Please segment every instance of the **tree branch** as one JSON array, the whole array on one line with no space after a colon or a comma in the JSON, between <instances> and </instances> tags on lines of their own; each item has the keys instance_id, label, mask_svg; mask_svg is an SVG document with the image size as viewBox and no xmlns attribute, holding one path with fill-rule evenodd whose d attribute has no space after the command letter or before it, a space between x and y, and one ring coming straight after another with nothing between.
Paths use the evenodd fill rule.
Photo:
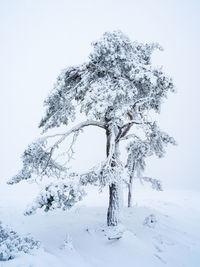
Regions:
<instances>
[{"instance_id":1,"label":"tree branch","mask_svg":"<svg viewBox=\"0 0 200 267\"><path fill-rule=\"evenodd\" d=\"M126 136L121 138L120 140L123 140L121 141L126 140L127 140L131 138L141 139L136 135L134 134L130 134Z\"/></svg>"},{"instance_id":2,"label":"tree branch","mask_svg":"<svg viewBox=\"0 0 200 267\"><path fill-rule=\"evenodd\" d=\"M130 129L132 125L128 124L130 125L127 125L126 129L122 132L120 138L124 137L128 132ZM133 118L133 117L131 113L129 111L127 114L132 122ZM122 128L123 130L123 125Z\"/></svg>"},{"instance_id":3,"label":"tree branch","mask_svg":"<svg viewBox=\"0 0 200 267\"><path fill-rule=\"evenodd\" d=\"M49 154L49 157L47 161L43 171L46 169L52 156L54 151L59 145L61 143L66 139L66 137L73 133L79 132L81 129L87 126L96 126L105 129L105 125L103 123L91 120L89 121L82 122L75 126L70 130L67 132L62 134L58 134L46 136L41 139L46 140L49 138L53 138L56 137L61 136L61 138L51 146ZM70 148L70 150L72 146L71 144ZM75 141L74 139L73 142Z\"/></svg>"},{"instance_id":4,"label":"tree branch","mask_svg":"<svg viewBox=\"0 0 200 267\"><path fill-rule=\"evenodd\" d=\"M105 129L105 124L101 122L91 120L87 120L89 121L82 122L75 126L70 130L68 132L52 135L45 136L41 139L55 138L54 137L62 136L64 139L69 135L74 132L78 131L87 126L95 126Z\"/></svg>"},{"instance_id":5,"label":"tree branch","mask_svg":"<svg viewBox=\"0 0 200 267\"><path fill-rule=\"evenodd\" d=\"M134 108L138 103L142 104L153 99L153 98L149 96L147 97L141 98L134 102L134 105L133 103L132 108Z\"/></svg>"},{"instance_id":6,"label":"tree branch","mask_svg":"<svg viewBox=\"0 0 200 267\"><path fill-rule=\"evenodd\" d=\"M120 129L119 133L116 139L116 141L118 141L126 135L130 129L132 125L132 124L129 123L132 122L133 122L133 118L132 114L129 112L127 114L129 117L131 121L127 124L123 125ZM139 122L134 121L135 123L139 124ZM123 128L125 128L124 132L123 129Z\"/></svg>"}]
</instances>

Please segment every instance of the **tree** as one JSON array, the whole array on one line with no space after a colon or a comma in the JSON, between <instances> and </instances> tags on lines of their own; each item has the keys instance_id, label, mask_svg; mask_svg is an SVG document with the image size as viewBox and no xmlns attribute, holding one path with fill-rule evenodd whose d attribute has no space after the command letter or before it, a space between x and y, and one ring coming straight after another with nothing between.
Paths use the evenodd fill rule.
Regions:
<instances>
[{"instance_id":1,"label":"tree","mask_svg":"<svg viewBox=\"0 0 200 267\"><path fill-rule=\"evenodd\" d=\"M44 136L37 140L26 149L23 155L23 168L9 183L15 183L33 178L34 174L38 177L54 177L55 179L45 186L33 205L26 213L31 214L38 208L44 207L45 211L57 208L67 209L72 206L84 196L83 186L91 183L100 187L109 186L109 205L107 215L107 226L116 226L119 221L119 214L122 185L122 173L124 166L120 159L119 142L125 138L131 138L128 134L131 128L136 125L142 129L145 133L149 132L153 124L149 116L149 110L159 112L162 101L166 98L168 91L174 91L174 86L171 78L164 74L162 68L153 67L151 63L151 57L153 50L162 48L157 43L145 44L132 41L120 31L105 32L99 40L93 43L93 50L88 61L78 66L68 67L61 72L53 89L45 101L46 111L45 115L41 121L39 127L43 128L43 133L50 129L62 126L67 126L69 122L75 120L79 111L87 116L87 120L80 123L64 133ZM87 173L81 174L70 172L68 165L73 152L73 145L82 129L89 126L100 127L106 132L106 159ZM70 135L74 136L68 150L61 155L57 152ZM64 156L67 160L61 163L60 156Z\"/></svg>"},{"instance_id":2,"label":"tree","mask_svg":"<svg viewBox=\"0 0 200 267\"><path fill-rule=\"evenodd\" d=\"M150 156L155 155L160 158L165 156L165 147L169 144L177 145L173 137L171 137L166 133L161 131L155 122L151 125L150 132L145 134L147 139L143 140L135 134L133 137L134 140L129 143L127 147L127 152L128 154L126 166L128 173L129 178L128 185L128 207L131 207L133 199L132 200L133 182L134 178L138 178L142 181L148 182L152 184L152 188L162 192L162 186L160 181L154 178L141 176L142 172L145 170L146 164L145 159Z\"/></svg>"}]
</instances>

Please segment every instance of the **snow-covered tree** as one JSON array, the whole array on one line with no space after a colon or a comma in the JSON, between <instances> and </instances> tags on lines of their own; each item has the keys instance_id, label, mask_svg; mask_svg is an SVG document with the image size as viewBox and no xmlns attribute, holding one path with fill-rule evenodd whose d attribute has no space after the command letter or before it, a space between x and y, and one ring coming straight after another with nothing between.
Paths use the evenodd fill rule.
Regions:
<instances>
[{"instance_id":1,"label":"snow-covered tree","mask_svg":"<svg viewBox=\"0 0 200 267\"><path fill-rule=\"evenodd\" d=\"M35 175L41 177L47 176L56 178L46 186L30 210L30 214L38 207L48 210L59 208L68 209L84 196L83 185L92 184L102 187L109 186L109 205L107 215L107 226L116 226L119 221L119 214L122 183L122 173L124 166L120 159L119 142L127 138L132 138L128 134L131 128L136 125L145 132L150 131L152 123L148 114L151 109L159 113L162 100L166 98L168 91L174 91L174 86L171 78L166 75L160 67L153 67L151 63L151 57L153 50L162 48L156 43L145 44L131 41L126 35L119 31L105 32L100 39L92 44L94 49L89 56L88 61L78 66L68 67L61 72L53 89L45 101L46 113L39 125L43 129L43 133L52 128L69 125L71 121L75 120L79 111L88 118L65 132L43 136L28 147L23 156L23 167L19 174L10 180L10 184L30 179ZM73 145L82 129L89 126L98 127L105 131L106 139L106 159L85 174L71 173L68 167L69 161L73 153ZM62 156L66 157L66 162L60 162L58 151L71 134L73 136L71 145Z\"/></svg>"},{"instance_id":2,"label":"snow-covered tree","mask_svg":"<svg viewBox=\"0 0 200 267\"><path fill-rule=\"evenodd\" d=\"M150 131L146 131L146 139L144 140L136 135L133 136L133 140L128 144L127 149L128 156L126 165L129 178L128 185L128 207L131 207L133 199L132 200L133 182L134 178L138 178L142 181L151 183L153 189L160 191L162 190L161 182L157 179L149 177L142 176L143 171L145 170L146 164L146 158L155 155L160 158L165 155L165 148L169 143L174 145L176 144L174 138L169 136L168 134L160 130L155 121L150 127Z\"/></svg>"}]
</instances>

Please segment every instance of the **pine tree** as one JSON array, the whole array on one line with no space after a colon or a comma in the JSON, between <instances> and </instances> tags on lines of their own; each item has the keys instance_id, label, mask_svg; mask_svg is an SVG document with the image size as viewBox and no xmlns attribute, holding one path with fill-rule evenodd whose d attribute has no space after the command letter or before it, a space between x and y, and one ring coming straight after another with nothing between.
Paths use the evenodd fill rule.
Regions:
<instances>
[{"instance_id":1,"label":"pine tree","mask_svg":"<svg viewBox=\"0 0 200 267\"><path fill-rule=\"evenodd\" d=\"M38 208L43 208L47 211L57 208L67 209L71 207L85 195L83 185L92 184L100 187L109 186L109 205L107 215L107 226L114 226L118 225L122 184L122 173L124 166L120 159L119 142L133 137L128 134L132 127L137 125L146 135L150 132L153 124L149 115L149 111L159 112L162 101L166 98L168 91L174 91L174 86L171 78L164 74L162 68L153 67L151 63L151 57L153 50L162 48L156 43L145 44L132 41L120 31L105 32L100 39L92 44L93 50L89 56L88 61L78 66L68 67L61 72L53 89L45 101L46 111L45 115L41 121L39 127L43 128L43 133L53 128L69 125L70 121L74 121L80 111L88 118L65 132L43 136L30 145L25 151L22 157L23 161L23 168L9 183L17 183L22 180L32 179L35 175L42 178L49 177L50 183L46 184L27 214L31 214ZM81 174L69 171L69 161L73 153L73 146L82 129L90 126L99 127L105 131L106 139L106 159L87 173ZM70 148L61 154L66 158L66 162L60 162L58 152L71 134L73 136Z\"/></svg>"},{"instance_id":2,"label":"pine tree","mask_svg":"<svg viewBox=\"0 0 200 267\"><path fill-rule=\"evenodd\" d=\"M127 149L128 156L126 166L128 173L129 180L128 183L128 207L132 207L133 196L132 198L133 188L133 184L135 177L143 181L151 183L153 189L160 191L162 191L162 186L161 182L157 179L149 177L142 176L146 166L146 158L155 155L160 158L164 157L165 153L165 147L169 144L176 145L174 138L169 136L168 134L160 130L155 121L151 126L149 131L146 132L146 139L143 140L142 138L136 135L133 136L132 141L128 144Z\"/></svg>"}]
</instances>

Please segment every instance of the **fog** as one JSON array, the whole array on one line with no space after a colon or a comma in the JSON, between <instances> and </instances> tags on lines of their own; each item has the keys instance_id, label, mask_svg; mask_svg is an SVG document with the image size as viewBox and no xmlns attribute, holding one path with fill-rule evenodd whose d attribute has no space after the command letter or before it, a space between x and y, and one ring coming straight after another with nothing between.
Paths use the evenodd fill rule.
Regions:
<instances>
[{"instance_id":1,"label":"fog","mask_svg":"<svg viewBox=\"0 0 200 267\"><path fill-rule=\"evenodd\" d=\"M164 65L166 72L173 77L177 90L177 94L170 94L168 99L163 104L159 118L161 128L173 136L178 143L178 147L169 147L165 158L159 159L151 158L148 162L146 173L150 176L161 179L165 187L200 190L199 153L200 149L199 136L200 131L199 118L200 113L199 106L200 94L199 90L200 78L199 68L200 56L199 50L200 44L200 1L157 1L105 0L97 1L93 0L77 1L58 0L54 1L46 0L19 1L0 0L0 47L1 103L0 107L1 123L0 140L1 144L0 155L0 183L3 183L18 171L21 166L20 156L27 145L39 135L38 123L44 113L43 102L51 89L55 80L61 69L69 65L80 64L86 60L91 50L91 42L99 38L104 32L119 29L125 33L133 40L148 42L157 41L165 48L164 52L156 52L153 59L154 64ZM73 165L80 169L90 167L104 157L105 149L103 131L87 130L80 138L76 147L77 155Z\"/></svg>"}]
</instances>

